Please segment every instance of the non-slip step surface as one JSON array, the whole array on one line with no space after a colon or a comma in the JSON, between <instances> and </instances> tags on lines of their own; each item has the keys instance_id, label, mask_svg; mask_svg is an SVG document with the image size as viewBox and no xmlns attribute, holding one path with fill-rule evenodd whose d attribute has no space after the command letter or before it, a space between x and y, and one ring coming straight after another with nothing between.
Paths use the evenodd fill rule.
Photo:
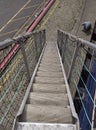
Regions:
<instances>
[{"instance_id":1,"label":"non-slip step surface","mask_svg":"<svg viewBox=\"0 0 96 130\"><path fill-rule=\"evenodd\" d=\"M21 119L22 117L22 121L25 122L25 121L28 122L40 122L47 123L45 122L50 123L72 123L72 119L71 110L69 106L67 107L51 106L52 105L48 106L50 105L47 106L43 105L45 106L40 105L42 106L38 105L33 105L29 104L27 105L26 105L23 113Z\"/></svg>"},{"instance_id":2,"label":"non-slip step surface","mask_svg":"<svg viewBox=\"0 0 96 130\"><path fill-rule=\"evenodd\" d=\"M36 74L35 77L33 85L27 100L23 113L21 116L21 121L23 122L27 122L46 123L64 123L71 124L73 123L73 119L71 110L68 97L67 90L66 88L62 70L58 53L56 46L56 44L52 43L53 44L49 43L46 47L42 58Z\"/></svg>"},{"instance_id":3,"label":"non-slip step surface","mask_svg":"<svg viewBox=\"0 0 96 130\"><path fill-rule=\"evenodd\" d=\"M40 63L39 67L54 67L61 68L61 65L60 64L56 64L46 63L41 64L43 63Z\"/></svg>"},{"instance_id":4,"label":"non-slip step surface","mask_svg":"<svg viewBox=\"0 0 96 130\"><path fill-rule=\"evenodd\" d=\"M52 72L46 71L47 72L39 71L37 72L37 76L43 77L41 76L46 77L54 78L54 77L58 78L62 78L63 77L63 73L61 71L57 72L59 71L56 72L55 70L54 72L50 71Z\"/></svg>"},{"instance_id":5,"label":"non-slip step surface","mask_svg":"<svg viewBox=\"0 0 96 130\"><path fill-rule=\"evenodd\" d=\"M51 124L47 123L34 123L36 122L32 123L18 122L17 125L17 127L18 125L17 130L77 130L75 125L73 124L66 124L68 125L62 124L55 124L49 123Z\"/></svg>"},{"instance_id":6,"label":"non-slip step surface","mask_svg":"<svg viewBox=\"0 0 96 130\"><path fill-rule=\"evenodd\" d=\"M40 92L45 93L65 93L66 95L66 86L63 84L35 84L37 83L33 84L33 92L37 92L42 93Z\"/></svg>"},{"instance_id":7,"label":"non-slip step surface","mask_svg":"<svg viewBox=\"0 0 96 130\"><path fill-rule=\"evenodd\" d=\"M58 72L62 71L61 68L56 67L58 68L54 67L40 67L39 66L38 71L44 71L42 72L46 71L44 72L49 71L50 73L50 71L54 72L54 71Z\"/></svg>"},{"instance_id":8,"label":"non-slip step surface","mask_svg":"<svg viewBox=\"0 0 96 130\"><path fill-rule=\"evenodd\" d=\"M51 83L56 84L64 83L64 79L62 78L56 78L44 77L43 78L38 76L36 76L35 79L35 83L47 83L45 84L49 83L53 84Z\"/></svg>"},{"instance_id":9,"label":"non-slip step surface","mask_svg":"<svg viewBox=\"0 0 96 130\"><path fill-rule=\"evenodd\" d=\"M68 97L67 94L62 93L56 94L58 93L43 93L35 92L31 92L28 99L27 104L37 105L35 104L42 105L48 105L61 106L65 106L65 107L69 105Z\"/></svg>"},{"instance_id":10,"label":"non-slip step surface","mask_svg":"<svg viewBox=\"0 0 96 130\"><path fill-rule=\"evenodd\" d=\"M62 71L61 67L57 66L51 66L53 65L49 66L39 66L38 70L45 71L56 71L57 72L58 71Z\"/></svg>"}]
</instances>

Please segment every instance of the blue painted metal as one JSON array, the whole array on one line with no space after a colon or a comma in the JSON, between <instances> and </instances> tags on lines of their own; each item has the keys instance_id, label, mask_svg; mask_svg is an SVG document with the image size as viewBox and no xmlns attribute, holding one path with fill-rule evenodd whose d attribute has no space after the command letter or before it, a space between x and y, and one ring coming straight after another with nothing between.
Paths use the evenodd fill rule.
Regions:
<instances>
[{"instance_id":1,"label":"blue painted metal","mask_svg":"<svg viewBox=\"0 0 96 130\"><path fill-rule=\"evenodd\" d=\"M91 64L90 73L94 76L92 77L89 73L88 81L86 86L88 89L91 95L93 100L94 100L94 96L96 88L96 81L95 82L94 77L96 79L96 59L93 59ZM92 123L92 119L93 105L94 105L87 91L85 89L85 94L83 102L87 112L89 118ZM82 106L82 108L79 116L80 122L80 126L82 130L91 130L91 126L92 127L87 118L85 114L85 112L83 108ZM96 118L95 120L94 126L96 129ZM95 119L96 117L96 112L95 114Z\"/></svg>"}]
</instances>

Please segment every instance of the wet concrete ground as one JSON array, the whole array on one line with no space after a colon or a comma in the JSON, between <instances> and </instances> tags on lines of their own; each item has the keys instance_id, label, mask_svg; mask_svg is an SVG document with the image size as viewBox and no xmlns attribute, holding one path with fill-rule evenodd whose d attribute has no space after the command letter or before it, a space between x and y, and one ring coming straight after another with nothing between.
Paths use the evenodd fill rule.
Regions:
<instances>
[{"instance_id":1,"label":"wet concrete ground","mask_svg":"<svg viewBox=\"0 0 96 130\"><path fill-rule=\"evenodd\" d=\"M33 19L35 18L35 14L39 11L36 10L40 7L41 3L44 7L43 3L49 0L37 0L39 1L33 0L0 0L0 41L2 41L10 37L11 39L14 36L18 35L22 29L22 28L26 26L27 23L24 23L30 19L30 16L32 20Z\"/></svg>"}]
</instances>

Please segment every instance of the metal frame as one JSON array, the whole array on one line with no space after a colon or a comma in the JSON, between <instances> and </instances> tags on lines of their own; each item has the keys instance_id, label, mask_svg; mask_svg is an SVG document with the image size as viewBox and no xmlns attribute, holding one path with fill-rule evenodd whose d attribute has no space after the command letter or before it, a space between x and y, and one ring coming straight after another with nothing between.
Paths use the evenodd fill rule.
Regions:
<instances>
[{"instance_id":1,"label":"metal frame","mask_svg":"<svg viewBox=\"0 0 96 130\"><path fill-rule=\"evenodd\" d=\"M64 51L66 48L66 43L67 45L66 41L68 38L67 37L71 38L69 37L76 39L77 42L75 43L77 44L75 49L74 52L71 63L67 76L67 80L68 80L70 84L70 79L72 72L73 67L75 62L76 56L78 52L79 47L82 46L87 46L94 50L95 52L96 50L96 44L90 42L82 39L81 38L77 38L77 37L69 33L64 32L66 31L58 30L58 42L56 42L61 45L64 43L63 42L63 40L64 40L62 35L62 39L59 38L59 33L61 33L63 35L63 34L66 35L65 44L63 49L61 53L62 46L61 46L60 50L61 55L63 64L64 62L64 57L66 56L62 56L65 54L61 54L65 52ZM60 43L59 42L60 39L60 42L62 42L62 43ZM58 46L60 47L59 45Z\"/></svg>"},{"instance_id":2,"label":"metal frame","mask_svg":"<svg viewBox=\"0 0 96 130\"><path fill-rule=\"evenodd\" d=\"M34 81L35 76L37 72L38 68L42 58L46 45L46 42L43 48L42 52L38 61L34 71L29 84L27 89L23 100L21 104L20 109L19 109L17 114L14 120L14 124L12 130L14 130L16 124L16 120L17 122L20 115L21 115L24 109L27 99L31 89L32 89L32 85Z\"/></svg>"},{"instance_id":3,"label":"metal frame","mask_svg":"<svg viewBox=\"0 0 96 130\"><path fill-rule=\"evenodd\" d=\"M27 90L23 95L23 97L25 93L25 96L20 109L22 108L23 109L24 102L26 102L27 98L28 91L31 89L33 81L34 81L34 78L38 67L42 56L44 51L45 46L46 42L45 44L46 39L45 39L46 37L45 30L41 30L43 31L39 31L32 33L30 33L26 35L27 34L20 36L16 37L12 39L4 41L2 42L4 43L0 44L0 49L7 49L5 48L13 44L19 45L19 49L22 51L17 52L21 54L19 55L22 55L22 58L24 69L25 67L24 72L26 72L26 80L27 86L29 83L29 85L28 89L26 85L26 90ZM31 48L32 56L34 56L33 54L34 52L36 57L36 55L38 55L39 53L40 59L39 56L35 63L36 67L34 71L33 69L31 74L30 70L30 67L28 61L30 62L30 59L29 61L27 55L29 56L31 55L26 53L28 53L27 48L25 53L25 48L24 46L27 41L27 39L32 37L34 39L35 34L37 37L38 38L39 38L38 42L37 40L39 46L37 46L36 51L39 48L40 51L37 53L36 54L34 50L32 53L32 49ZM22 65L22 63L18 68L17 66L17 70L16 73L15 72L13 79L15 76L15 75ZM34 43L30 44L31 45L36 45L35 40ZM3 72L3 74L5 74L7 67ZM12 80L9 79L10 84ZM31 75L32 73L33 75L31 79ZM10 65L12 62L11 60ZM20 83L19 81L18 85ZM3 87L5 85L4 83ZM14 58L13 61L14 63ZM4 101L6 100L5 98ZM15 115L16 117L16 112ZM39 39L41 38L41 40ZM42 47L41 45L42 43ZM38 60L39 58L39 62ZM37 66L36 64L37 62ZM22 74L23 76L23 73ZM21 75L20 76L21 78ZM20 108L20 105L19 106Z\"/></svg>"},{"instance_id":4,"label":"metal frame","mask_svg":"<svg viewBox=\"0 0 96 130\"><path fill-rule=\"evenodd\" d=\"M47 128L47 130L53 129L51 130L58 130L56 129L61 130L77 130L76 127L76 125L70 124L61 124L53 123L55 124L47 123L34 123L36 122L32 123L31 122L29 123L25 122L27 123L23 122L18 122L17 126L18 125L19 125L19 129L17 130L23 130L23 128L25 129L29 129L33 130L31 129L38 130L45 130L43 129Z\"/></svg>"},{"instance_id":5,"label":"metal frame","mask_svg":"<svg viewBox=\"0 0 96 130\"><path fill-rule=\"evenodd\" d=\"M70 78L72 74L72 70L74 66L77 54L80 46L79 42L77 42L76 48L75 48L72 59L69 71L67 77L68 82L70 82Z\"/></svg>"},{"instance_id":6,"label":"metal frame","mask_svg":"<svg viewBox=\"0 0 96 130\"><path fill-rule=\"evenodd\" d=\"M84 40L80 38L78 38L75 36L69 33L64 32L66 31L58 30L59 31L63 32L64 34L75 39L77 39L78 42L82 45L86 45L95 51L96 49L96 45L94 43Z\"/></svg>"},{"instance_id":7,"label":"metal frame","mask_svg":"<svg viewBox=\"0 0 96 130\"><path fill-rule=\"evenodd\" d=\"M77 130L81 129L79 127L79 120L77 114L75 110L75 108L71 94L69 87L69 86L65 72L64 67L62 61L62 59L59 52L58 45L57 46L58 53L60 60L60 62L63 74L65 83L66 85L66 87L68 95L70 105L72 112L72 116L74 117L76 124L76 130Z\"/></svg>"},{"instance_id":8,"label":"metal frame","mask_svg":"<svg viewBox=\"0 0 96 130\"><path fill-rule=\"evenodd\" d=\"M73 34L67 33L61 30L60 32L58 29L58 32L59 36L62 32L65 37L68 36L69 40L71 40L71 38L75 39L74 44L75 45L73 51L71 56L71 54L70 52L71 58L69 59L71 62L72 63L68 65L70 65L68 71L68 73L66 73L65 75L65 70L63 70L63 72L65 76L66 82L64 83L68 84L67 87L68 91L70 91L69 88L69 83L71 88L72 85L73 84L71 84L74 79L75 79L74 77L78 76L78 74L73 70L77 69L75 68L79 66L80 68L79 73L81 73L82 69L82 68L84 65L84 63L83 63L85 59L86 51L83 55L83 52L80 53L82 55L80 56L79 54L80 50L82 51L82 48L89 48L93 50L94 53L96 50L96 44L90 42L82 39L80 38L76 38L78 37L71 35ZM89 96L90 99L90 94L89 90L88 90L86 85L84 84L86 83L83 83L86 89L85 89L87 92ZM62 49L63 49L61 53L61 59L62 60L63 56L62 58L62 53L64 50L64 48L59 48ZM82 65L79 61L78 63L78 59L81 60L82 58ZM62 68L65 67L63 63L62 62L62 61L61 62L62 66ZM78 79L79 79L83 78L79 75L79 76ZM70 106L72 107L73 102L72 104L70 101ZM58 44L59 42L60 41L62 40L60 39L58 39ZM81 100L82 97L80 97L80 101L82 102L82 98ZM88 71L90 74L90 67ZM76 87L77 86L78 82L77 80ZM76 90L79 91L77 87L76 88ZM73 115L75 114L73 109ZM70 97L71 92L69 95L69 99ZM96 58L93 54L93 59L94 57ZM67 78L66 77L67 74L68 74ZM68 46L70 47L72 45ZM80 65L78 64L79 62L80 64ZM87 114L86 118L88 116ZM75 65L76 62L76 67ZM90 75L92 76L91 73ZM85 112L86 114L86 109ZM89 121L89 116L88 119ZM70 41L68 42L70 43ZM59 49L58 51L60 51ZM72 75L73 73L73 77ZM71 102L71 99L70 100ZM84 108L85 110L85 107Z\"/></svg>"}]
</instances>

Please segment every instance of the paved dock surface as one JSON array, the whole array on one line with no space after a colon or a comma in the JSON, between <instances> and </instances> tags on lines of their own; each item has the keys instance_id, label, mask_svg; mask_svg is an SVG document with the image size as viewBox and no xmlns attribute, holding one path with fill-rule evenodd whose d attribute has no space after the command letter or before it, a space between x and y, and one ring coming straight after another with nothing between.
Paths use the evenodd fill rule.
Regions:
<instances>
[{"instance_id":1,"label":"paved dock surface","mask_svg":"<svg viewBox=\"0 0 96 130\"><path fill-rule=\"evenodd\" d=\"M43 4L49 0L37 0L39 1L33 0L0 0L0 41L2 41L10 37L11 38L16 35L20 34L21 30L25 28L24 27L28 26L26 22L31 17L32 20L34 20L36 14L40 9L41 5L44 6Z\"/></svg>"}]
</instances>

